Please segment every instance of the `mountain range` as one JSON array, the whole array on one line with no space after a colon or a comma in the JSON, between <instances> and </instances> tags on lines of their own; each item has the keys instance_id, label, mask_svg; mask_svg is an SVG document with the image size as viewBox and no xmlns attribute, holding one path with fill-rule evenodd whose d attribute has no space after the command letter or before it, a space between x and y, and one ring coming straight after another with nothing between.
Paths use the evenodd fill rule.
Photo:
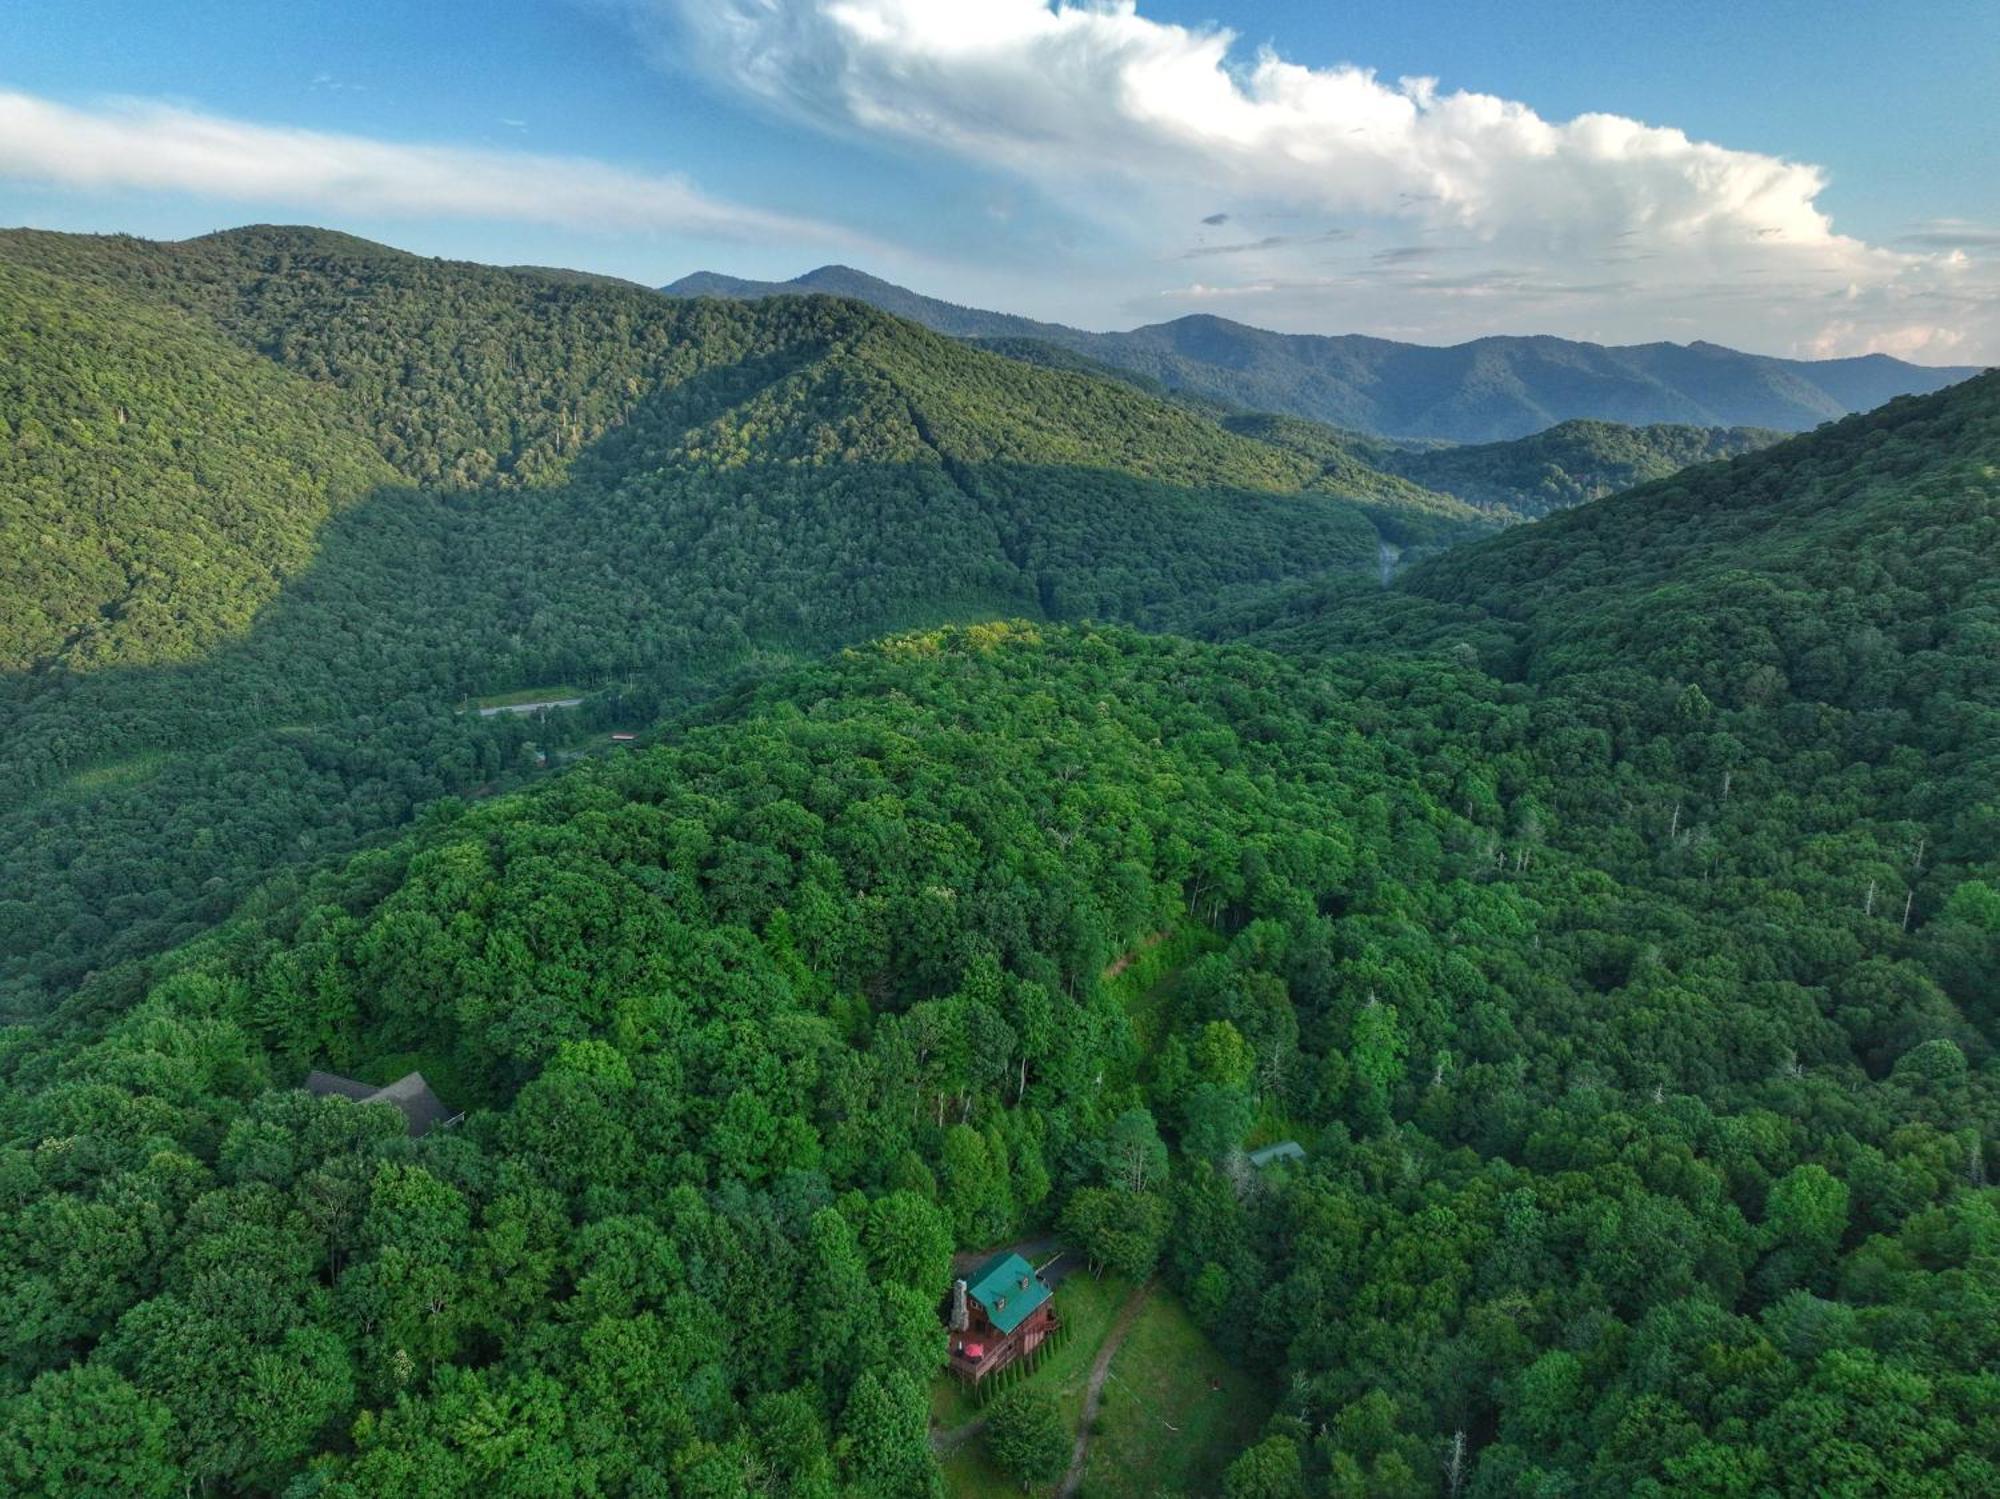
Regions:
<instances>
[{"instance_id":1,"label":"mountain range","mask_svg":"<svg viewBox=\"0 0 2000 1499\"><path fill-rule=\"evenodd\" d=\"M935 1499L1053 1490L1068 1468L1102 1496L1991 1495L2000 1480L2000 371L1804 432L1575 420L1468 446L1222 404L1035 336L986 349L844 295L692 300L589 276L438 261L323 230L263 226L185 240L0 233L0 1489L8 1494ZM1054 1326L952 1328L953 1284L1000 1246L1076 1272L1053 1289ZM418 1074L443 1121L321 1087L364 1093Z\"/></svg>"},{"instance_id":2,"label":"mountain range","mask_svg":"<svg viewBox=\"0 0 2000 1499\"><path fill-rule=\"evenodd\" d=\"M1166 388L1241 409L1289 414L1382 436L1480 443L1523 437L1568 420L1803 430L1901 395L1933 391L1978 373L1977 367L1926 367L1878 354L1831 360L1798 360L1743 353L1708 342L1608 346L1544 336L1490 337L1443 348L1368 337L1276 333L1204 314L1121 332L1095 332L943 302L837 264L784 282L750 281L710 272L695 273L661 288L670 295L746 299L808 292L852 297L957 338L1004 341L1003 352L1021 352L1022 341L1054 345L1158 382Z\"/></svg>"}]
</instances>

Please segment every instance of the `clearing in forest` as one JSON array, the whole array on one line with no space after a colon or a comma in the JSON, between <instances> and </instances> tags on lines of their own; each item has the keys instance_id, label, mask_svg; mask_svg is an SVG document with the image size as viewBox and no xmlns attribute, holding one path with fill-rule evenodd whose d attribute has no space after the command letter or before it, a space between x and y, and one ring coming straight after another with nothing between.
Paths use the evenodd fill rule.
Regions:
<instances>
[{"instance_id":1,"label":"clearing in forest","mask_svg":"<svg viewBox=\"0 0 2000 1499\"><path fill-rule=\"evenodd\" d=\"M520 688L509 692L466 698L461 711L476 711L481 717L489 717L503 712L530 713L546 709L575 707L580 704L586 695L583 689L567 684L550 684Z\"/></svg>"},{"instance_id":2,"label":"clearing in forest","mask_svg":"<svg viewBox=\"0 0 2000 1499\"><path fill-rule=\"evenodd\" d=\"M1218 1493L1222 1470L1260 1429L1270 1409L1270 1397L1253 1379L1228 1365L1174 1296L1158 1282L1148 1291L1120 1278L1073 1274L1058 1293L1071 1336L1031 1377L1058 1397L1067 1432L1076 1437L1094 1379L1107 1350L1077 1495L1141 1497L1163 1492ZM957 1381L943 1374L932 1392L933 1441L951 1499L1019 1499L1023 1489L990 1462L981 1439L982 1411ZM1061 1492L1059 1483L1033 1492L1044 1497Z\"/></svg>"}]
</instances>

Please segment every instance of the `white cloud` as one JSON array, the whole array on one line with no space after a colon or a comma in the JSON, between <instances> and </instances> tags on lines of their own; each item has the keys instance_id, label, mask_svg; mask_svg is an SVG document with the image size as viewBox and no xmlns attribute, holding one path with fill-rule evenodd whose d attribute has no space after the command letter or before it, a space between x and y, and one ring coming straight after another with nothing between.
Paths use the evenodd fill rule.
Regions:
<instances>
[{"instance_id":1,"label":"white cloud","mask_svg":"<svg viewBox=\"0 0 2000 1499\"><path fill-rule=\"evenodd\" d=\"M0 89L0 178L85 190L127 189L168 190L245 203L290 205L347 216L460 217L601 231L656 230L714 238L862 242L842 229L712 198L679 177L631 171L589 158L376 140L360 136L260 125L155 102L122 100L96 109L75 108Z\"/></svg>"},{"instance_id":2,"label":"white cloud","mask_svg":"<svg viewBox=\"0 0 2000 1499\"><path fill-rule=\"evenodd\" d=\"M1417 78L1388 82L1364 67L1303 68L1267 50L1239 59L1232 32L1156 23L1128 0L1076 5L1042 0L624 0L659 42L773 107L828 130L954 154L979 168L1015 175L1161 263L1187 254L1187 227L1197 222L1255 227L1305 217L1362 228L1352 253L1333 252L1309 235L1250 234L1241 284L1188 289L1189 298L1235 295L1254 319L1288 326L1350 323L1363 314L1423 323L1437 274L1413 255L1389 263L1403 275L1346 278L1338 270L1413 237L1488 275L1480 315L1488 325L1643 338L1702 314L1715 287L1758 283L1708 334L1764 348L1840 343L1845 353L1877 336L1905 347L1943 347L1947 316L1980 320L1969 342L2000 353L2000 326L1990 298L1968 314L1964 269L1920 240L1893 251L1838 233L1818 202L1826 177L1816 166L1690 139L1684 132L1600 112L1552 122L1525 104ZM1462 300L1434 318L1439 333L1472 333ZM1823 298L1835 280L1860 292L1829 320ZM1639 290L1604 267L1644 263ZM1534 266L1507 292L1497 266ZM1912 345L1927 316L1939 339Z\"/></svg>"},{"instance_id":3,"label":"white cloud","mask_svg":"<svg viewBox=\"0 0 2000 1499\"><path fill-rule=\"evenodd\" d=\"M1957 218L1944 218L1925 221L1901 236L1901 243L1958 252L2000 252L2000 226L1985 226Z\"/></svg>"}]
</instances>

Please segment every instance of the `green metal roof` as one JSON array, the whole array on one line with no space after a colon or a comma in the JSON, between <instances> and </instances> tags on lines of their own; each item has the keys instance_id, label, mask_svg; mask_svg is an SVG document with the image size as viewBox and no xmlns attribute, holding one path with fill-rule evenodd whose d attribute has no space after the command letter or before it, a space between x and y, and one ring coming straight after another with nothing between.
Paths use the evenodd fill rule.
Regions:
<instances>
[{"instance_id":1,"label":"green metal roof","mask_svg":"<svg viewBox=\"0 0 2000 1499\"><path fill-rule=\"evenodd\" d=\"M1261 1168L1275 1161L1302 1160L1306 1154L1299 1142L1287 1140L1250 1153L1248 1159L1254 1167Z\"/></svg>"},{"instance_id":2,"label":"green metal roof","mask_svg":"<svg viewBox=\"0 0 2000 1499\"><path fill-rule=\"evenodd\" d=\"M968 1295L983 1308L994 1326L1003 1334L1012 1333L1030 1313L1049 1299L1051 1293L1027 1261L1009 1250L996 1255L977 1270L968 1282Z\"/></svg>"}]
</instances>

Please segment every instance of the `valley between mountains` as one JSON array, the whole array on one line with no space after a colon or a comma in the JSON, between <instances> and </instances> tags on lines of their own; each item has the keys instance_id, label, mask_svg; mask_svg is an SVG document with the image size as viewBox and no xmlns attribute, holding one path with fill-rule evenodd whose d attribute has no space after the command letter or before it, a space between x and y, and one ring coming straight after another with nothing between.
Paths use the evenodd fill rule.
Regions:
<instances>
[{"instance_id":1,"label":"valley between mountains","mask_svg":"<svg viewBox=\"0 0 2000 1499\"><path fill-rule=\"evenodd\" d=\"M696 276L662 291L591 275L433 260L327 230L258 226L183 241L0 232L0 1467L0 1490L27 1495L921 1496L1077 1492L1262 1496L1975 1495L2000 1492L2000 373L1521 338L1446 348L1272 334L1211 318L1101 335L946 305L836 267L786 284ZM1065 1256L1041 1342L986 1388L953 1297L1016 1248Z\"/></svg>"}]
</instances>

